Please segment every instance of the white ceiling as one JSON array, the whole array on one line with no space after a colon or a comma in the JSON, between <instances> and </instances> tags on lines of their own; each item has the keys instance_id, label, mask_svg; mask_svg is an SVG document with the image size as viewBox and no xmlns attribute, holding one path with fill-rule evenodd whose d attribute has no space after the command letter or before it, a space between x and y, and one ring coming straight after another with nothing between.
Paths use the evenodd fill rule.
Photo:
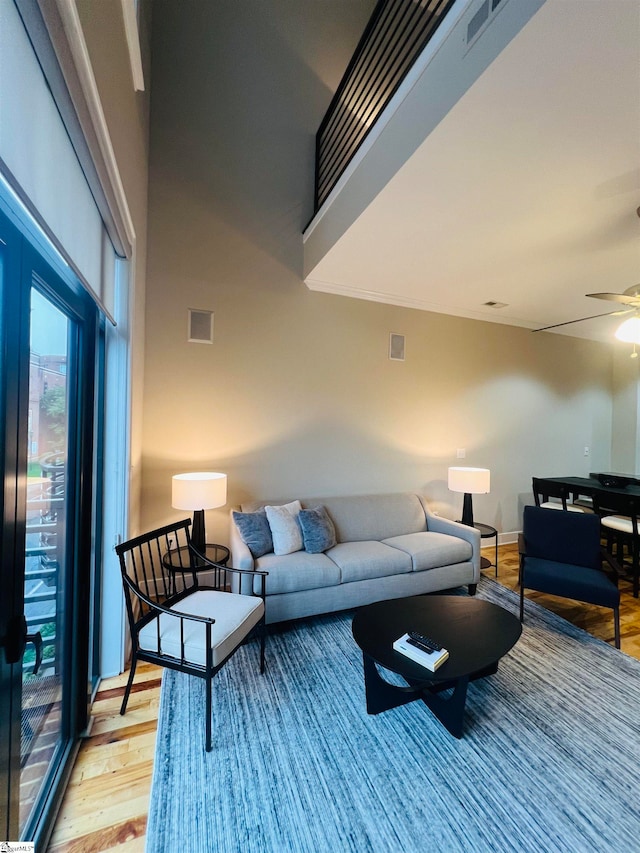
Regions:
<instances>
[{"instance_id":1,"label":"white ceiling","mask_svg":"<svg viewBox=\"0 0 640 853\"><path fill-rule=\"evenodd\" d=\"M587 292L621 291L640 282L640 217L635 213L640 204L640 0L549 0L501 53L319 263L307 280L312 287L450 314L532 328L558 323L615 309L617 305L584 297ZM619 316L574 324L560 329L561 333L608 341L621 321ZM484 307L488 300L507 304L500 309Z\"/></svg>"}]
</instances>

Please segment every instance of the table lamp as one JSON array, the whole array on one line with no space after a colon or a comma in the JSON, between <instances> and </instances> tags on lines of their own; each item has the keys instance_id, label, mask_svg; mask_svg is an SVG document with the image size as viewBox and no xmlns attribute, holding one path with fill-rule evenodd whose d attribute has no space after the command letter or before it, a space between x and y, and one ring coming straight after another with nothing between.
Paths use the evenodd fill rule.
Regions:
<instances>
[{"instance_id":1,"label":"table lamp","mask_svg":"<svg viewBox=\"0 0 640 853\"><path fill-rule=\"evenodd\" d=\"M460 467L449 467L448 472L448 487L451 491L464 493L462 523L468 526L474 526L473 517L472 494L488 493L490 489L490 470L482 468Z\"/></svg>"},{"instance_id":2,"label":"table lamp","mask_svg":"<svg viewBox=\"0 0 640 853\"><path fill-rule=\"evenodd\" d=\"M227 475L222 473L206 472L197 472L174 475L172 479L172 507L179 509L193 510L192 545L201 553L205 553L206 542L204 510L217 508L225 505L227 501Z\"/></svg>"}]
</instances>

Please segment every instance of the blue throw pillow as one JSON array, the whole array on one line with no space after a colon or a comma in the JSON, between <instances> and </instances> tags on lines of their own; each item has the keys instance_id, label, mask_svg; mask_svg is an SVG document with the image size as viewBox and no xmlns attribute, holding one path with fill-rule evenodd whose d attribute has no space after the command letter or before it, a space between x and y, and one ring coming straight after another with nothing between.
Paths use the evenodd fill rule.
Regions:
<instances>
[{"instance_id":1,"label":"blue throw pillow","mask_svg":"<svg viewBox=\"0 0 640 853\"><path fill-rule=\"evenodd\" d=\"M255 559L273 551L273 543L271 531L265 511L261 510L253 513L232 512L233 519L238 529L241 538L248 547Z\"/></svg>"},{"instance_id":2,"label":"blue throw pillow","mask_svg":"<svg viewBox=\"0 0 640 853\"><path fill-rule=\"evenodd\" d=\"M334 525L324 505L307 509L300 510L298 518L302 531L305 550L309 553L321 553L336 545L336 533Z\"/></svg>"}]
</instances>

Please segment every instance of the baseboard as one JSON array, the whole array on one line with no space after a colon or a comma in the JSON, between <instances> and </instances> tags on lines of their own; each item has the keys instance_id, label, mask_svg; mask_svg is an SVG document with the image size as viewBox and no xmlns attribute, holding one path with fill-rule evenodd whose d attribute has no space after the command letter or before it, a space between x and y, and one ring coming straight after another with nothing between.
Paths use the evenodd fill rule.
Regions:
<instances>
[{"instance_id":1,"label":"baseboard","mask_svg":"<svg viewBox=\"0 0 640 853\"><path fill-rule=\"evenodd\" d=\"M517 543L520 531L513 531L511 532L504 532L498 534L498 545L509 544ZM495 547L493 544L486 544L482 543L482 549L489 549Z\"/></svg>"}]
</instances>

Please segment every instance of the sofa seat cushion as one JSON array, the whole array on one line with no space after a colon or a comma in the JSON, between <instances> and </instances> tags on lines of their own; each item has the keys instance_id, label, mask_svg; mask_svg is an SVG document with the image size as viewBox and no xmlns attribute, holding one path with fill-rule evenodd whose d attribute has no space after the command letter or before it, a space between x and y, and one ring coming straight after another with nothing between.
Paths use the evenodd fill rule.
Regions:
<instances>
[{"instance_id":1,"label":"sofa seat cushion","mask_svg":"<svg viewBox=\"0 0 640 853\"><path fill-rule=\"evenodd\" d=\"M408 555L411 560L413 571L421 571L468 561L472 559L472 547L470 543L457 537L435 532L418 532L385 539L382 544L395 548Z\"/></svg>"},{"instance_id":2,"label":"sofa seat cushion","mask_svg":"<svg viewBox=\"0 0 640 853\"><path fill-rule=\"evenodd\" d=\"M268 554L261 557L255 561L255 568L270 573L266 579L266 595L289 593L337 585L341 583L341 575L340 570L336 564L324 554L311 554L305 551L299 551L285 555ZM254 584L254 592L259 591L260 582L257 578Z\"/></svg>"},{"instance_id":3,"label":"sofa seat cushion","mask_svg":"<svg viewBox=\"0 0 640 853\"><path fill-rule=\"evenodd\" d=\"M341 542L325 553L339 566L343 583L410 572L412 568L411 559L408 554L377 541Z\"/></svg>"}]
</instances>

